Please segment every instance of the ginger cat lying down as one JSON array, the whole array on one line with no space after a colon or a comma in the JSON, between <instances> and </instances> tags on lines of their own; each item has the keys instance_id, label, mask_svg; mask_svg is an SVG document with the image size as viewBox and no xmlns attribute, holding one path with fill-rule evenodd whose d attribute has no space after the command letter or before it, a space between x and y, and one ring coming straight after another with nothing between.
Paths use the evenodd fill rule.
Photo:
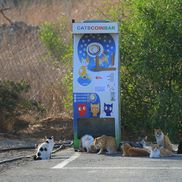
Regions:
<instances>
[{"instance_id":1,"label":"ginger cat lying down","mask_svg":"<svg viewBox=\"0 0 182 182\"><path fill-rule=\"evenodd\" d=\"M94 147L95 145L96 149L100 149L98 153L96 154L100 154L103 153L104 150L107 150L106 154L116 154L117 152L117 146L115 140L115 138L111 136L101 135L103 136L95 138L94 143Z\"/></svg>"},{"instance_id":2,"label":"ginger cat lying down","mask_svg":"<svg viewBox=\"0 0 182 182\"><path fill-rule=\"evenodd\" d=\"M149 156L150 154L150 153L147 149L143 148L138 148L132 147L127 143L126 143L122 145L121 148L123 152L123 156L138 157L145 156Z\"/></svg>"}]
</instances>

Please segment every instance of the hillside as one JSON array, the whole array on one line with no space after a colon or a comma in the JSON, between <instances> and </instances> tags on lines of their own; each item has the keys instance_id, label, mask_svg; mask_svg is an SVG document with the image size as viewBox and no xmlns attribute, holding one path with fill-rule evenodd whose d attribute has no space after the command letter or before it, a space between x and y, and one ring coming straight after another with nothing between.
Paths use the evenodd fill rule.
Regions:
<instances>
[{"instance_id":1,"label":"hillside","mask_svg":"<svg viewBox=\"0 0 182 182\"><path fill-rule=\"evenodd\" d=\"M57 21L60 17L66 17L69 19L70 23L72 19L76 19L78 21L85 19L95 19L99 18L99 17L96 12L98 8L102 10L102 4L104 0L96 1L98 0L42 0L0 0L0 8L10 8L9 10L5 11L5 15L14 22L17 21L22 21L32 25L38 25L46 21L53 22ZM0 14L0 24L5 23L6 23L6 20ZM114 3L117 0L113 0Z\"/></svg>"},{"instance_id":2,"label":"hillside","mask_svg":"<svg viewBox=\"0 0 182 182\"><path fill-rule=\"evenodd\" d=\"M30 91L24 96L28 98L34 99L43 104L47 113L43 117L47 118L52 117L50 118L59 117L61 121L68 117L72 117L72 111L65 113L64 105L63 101L65 97L65 89L60 81L64 77L67 70L62 63L53 64L54 58L49 54L44 44L40 41L39 32L41 24L45 22L60 24L62 19L67 19L69 26L69 31L67 33L71 38L71 25L72 19L79 21L87 19L102 19L104 15L98 15L97 11L102 11L102 7L105 0L96 1L98 0L0 0L0 76L0 80L11 80L17 82L21 80L25 80L29 82L31 87ZM33 113L29 113L29 114L17 119L18 123L20 120L35 124L41 120L40 115ZM15 127L19 133L21 128L16 127L17 123L11 121L11 123L6 123L4 132L10 132ZM28 134L32 133L31 128L34 127L29 124L30 128L28 130ZM108 1L111 3L117 2L119 0ZM10 21L6 21L8 17Z\"/></svg>"}]
</instances>

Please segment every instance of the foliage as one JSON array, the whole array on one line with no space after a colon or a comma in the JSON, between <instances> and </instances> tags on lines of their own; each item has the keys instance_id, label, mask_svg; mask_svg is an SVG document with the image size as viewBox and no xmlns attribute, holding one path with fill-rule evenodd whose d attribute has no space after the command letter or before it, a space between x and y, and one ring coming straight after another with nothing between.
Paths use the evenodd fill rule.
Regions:
<instances>
[{"instance_id":1,"label":"foliage","mask_svg":"<svg viewBox=\"0 0 182 182\"><path fill-rule=\"evenodd\" d=\"M73 97L72 99L73 93L73 83L72 85L73 81L73 74L71 69L69 72L68 71L66 75L63 79L62 82L65 88L66 88L66 92L64 100L63 99L64 106L67 112L70 114L72 113L72 105Z\"/></svg>"},{"instance_id":2,"label":"foliage","mask_svg":"<svg viewBox=\"0 0 182 182\"><path fill-rule=\"evenodd\" d=\"M122 67L121 88L122 113L124 113L123 120L127 123L125 124L133 130L138 130L144 127L151 129L155 127L160 127L172 137L177 136L178 121L180 121L182 117L182 54L181 50L182 34L181 9L179 8L182 4L179 0L172 1L172 0L167 1L163 0L162 1L156 0L130 0L132 1L127 1L130 14L129 13L129 18L123 20L123 24L121 26L121 53L122 59L121 63Z\"/></svg>"},{"instance_id":3,"label":"foliage","mask_svg":"<svg viewBox=\"0 0 182 182\"><path fill-rule=\"evenodd\" d=\"M182 8L181 10L182 2L179 0L119 0L115 4L108 0L105 0L105 4L102 6L102 10L98 9L98 11L104 18L120 22L120 44L121 66L121 114L123 127L127 127L129 131L136 134L143 129L153 134L153 128L160 127L175 140L177 139L178 123L182 118L182 48L181 44L182 40ZM70 42L68 44L64 39L64 29L59 29L64 26L57 27L49 23L48 22L41 27L40 35L41 39L48 48L51 54L59 61L70 64L72 59L72 48ZM67 94L64 100L65 107L70 109L72 97L72 76L71 69L67 67L67 75L64 77L62 82Z\"/></svg>"},{"instance_id":4,"label":"foliage","mask_svg":"<svg viewBox=\"0 0 182 182\"><path fill-rule=\"evenodd\" d=\"M60 62L60 61L66 64L69 64L69 59L72 54L71 54L72 52L71 43L67 34L68 32L69 34L68 27L68 23L66 19L61 19L61 24L53 24L49 22L46 22L40 26L39 36L41 40L45 45L48 49L49 53L53 58L54 56L54 62Z\"/></svg>"},{"instance_id":5,"label":"foliage","mask_svg":"<svg viewBox=\"0 0 182 182\"><path fill-rule=\"evenodd\" d=\"M181 10L182 2L179 0L123 0L118 0L117 3L110 5L111 1L106 0L101 15L105 15L105 18L120 22L120 44L121 66L121 112L122 124L131 132L136 134L140 131L144 129L153 134L153 128L160 127L174 139L172 140L177 140L179 126L179 122L182 118L182 44L182 8Z\"/></svg>"},{"instance_id":6,"label":"foliage","mask_svg":"<svg viewBox=\"0 0 182 182\"><path fill-rule=\"evenodd\" d=\"M47 48L49 52L50 55L55 59L53 62L55 66L60 65L62 65L63 71L65 72L65 76L59 79L60 85L61 83L62 88L64 88L64 98L61 104L63 104L65 109L69 113L71 113L72 109L72 51L72 44L70 36L71 35L69 29L70 28L67 19L62 18L60 21L61 23L54 24L50 23L45 23L41 26L39 34L41 40Z\"/></svg>"},{"instance_id":7,"label":"foliage","mask_svg":"<svg viewBox=\"0 0 182 182\"><path fill-rule=\"evenodd\" d=\"M43 112L44 110L43 106L35 100L28 99L27 100L23 94L28 92L29 88L30 90L30 85L25 81L23 81L23 80L17 83L7 80L9 81L0 81L0 116L1 122L3 122L7 119L11 117L14 117L21 114L31 110L35 110L39 112Z\"/></svg>"}]
</instances>

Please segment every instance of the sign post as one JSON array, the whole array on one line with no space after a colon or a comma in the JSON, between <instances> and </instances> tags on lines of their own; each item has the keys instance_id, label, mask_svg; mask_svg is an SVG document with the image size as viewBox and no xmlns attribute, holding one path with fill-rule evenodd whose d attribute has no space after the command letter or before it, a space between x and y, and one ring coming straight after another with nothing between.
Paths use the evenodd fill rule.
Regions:
<instances>
[{"instance_id":1,"label":"sign post","mask_svg":"<svg viewBox=\"0 0 182 182\"><path fill-rule=\"evenodd\" d=\"M119 70L119 44L118 23L114 22L102 21L86 21L81 23L73 23L74 52L73 59L73 103L74 137L74 148L77 149L79 148L79 142L81 137L86 134L92 135L94 137L100 136L104 134L110 136L114 136L116 140L117 145L119 145L121 138L120 109L120 105Z\"/></svg>"}]
</instances>

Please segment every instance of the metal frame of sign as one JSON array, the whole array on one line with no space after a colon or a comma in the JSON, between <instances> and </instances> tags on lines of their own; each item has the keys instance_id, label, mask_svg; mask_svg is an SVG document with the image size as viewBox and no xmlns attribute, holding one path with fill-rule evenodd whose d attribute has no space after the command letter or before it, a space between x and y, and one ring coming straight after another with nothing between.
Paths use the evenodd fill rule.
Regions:
<instances>
[{"instance_id":1,"label":"metal frame of sign","mask_svg":"<svg viewBox=\"0 0 182 182\"><path fill-rule=\"evenodd\" d=\"M96 137L103 134L109 135L113 135L115 137L117 145L119 145L121 138L120 108L120 83L119 74L120 70L119 59L119 28L118 23L114 22L108 22L100 21L92 22L86 21L88 22L74 23L72 28L73 32L74 45L73 64L73 118L74 140L74 145L75 149L79 149L80 135L88 134L92 135L96 135L92 137ZM111 127L112 123L114 124L114 127Z\"/></svg>"}]
</instances>

